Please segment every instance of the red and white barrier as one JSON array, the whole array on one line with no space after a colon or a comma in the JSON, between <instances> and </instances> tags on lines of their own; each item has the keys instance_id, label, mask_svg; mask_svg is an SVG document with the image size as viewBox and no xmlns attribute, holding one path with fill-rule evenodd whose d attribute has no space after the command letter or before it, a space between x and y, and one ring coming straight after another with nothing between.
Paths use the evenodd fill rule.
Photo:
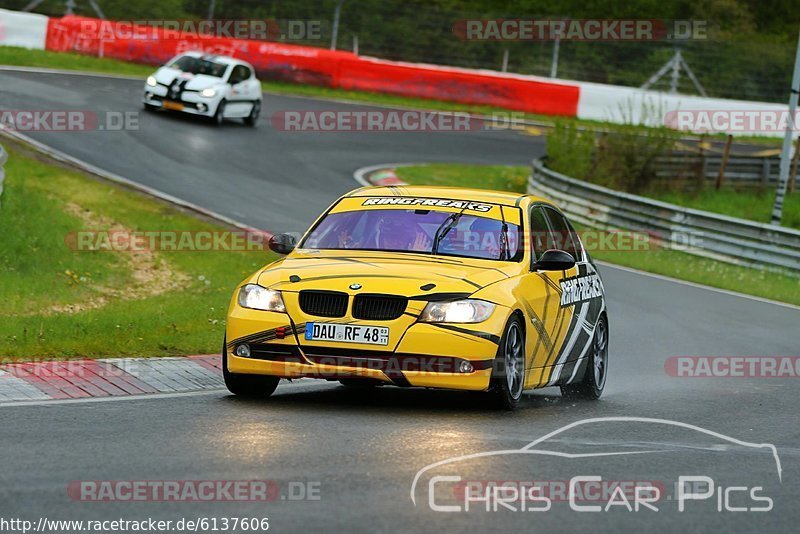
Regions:
<instances>
[{"instance_id":1,"label":"red and white barrier","mask_svg":"<svg viewBox=\"0 0 800 534\"><path fill-rule=\"evenodd\" d=\"M251 63L262 78L329 87L435 99L516 110L545 115L570 117L619 123L630 122L652 126L667 125L697 132L703 130L676 120L676 112L695 111L700 119L712 115L727 127L713 130L741 134L783 135L779 127L775 131L751 130L737 122L742 114L766 114L758 120L771 120L772 116L789 111L784 105L668 94L634 88L553 79L491 71L392 61L358 56L348 52L271 42L204 36L193 33L164 33L163 29L129 25L73 16L47 20L41 16L0 10L0 23L4 22L6 41L0 36L0 43L42 48L55 51L68 51L157 65L182 52L196 50L237 57ZM42 37L43 23L46 27L46 39Z\"/></svg>"},{"instance_id":2,"label":"red and white barrier","mask_svg":"<svg viewBox=\"0 0 800 534\"><path fill-rule=\"evenodd\" d=\"M6 10L0 8L0 46L14 46L32 49L44 49L47 33L48 21L48 17L41 15Z\"/></svg>"}]
</instances>

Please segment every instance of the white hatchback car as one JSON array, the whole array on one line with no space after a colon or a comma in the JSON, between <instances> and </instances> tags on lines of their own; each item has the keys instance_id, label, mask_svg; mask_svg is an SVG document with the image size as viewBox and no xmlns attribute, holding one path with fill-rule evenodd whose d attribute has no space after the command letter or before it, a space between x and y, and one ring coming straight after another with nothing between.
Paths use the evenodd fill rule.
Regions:
<instances>
[{"instance_id":1,"label":"white hatchback car","mask_svg":"<svg viewBox=\"0 0 800 534\"><path fill-rule=\"evenodd\" d=\"M211 118L218 125L230 118L242 118L247 125L255 126L261 110L262 100L261 84L254 74L254 69L250 64L230 57L205 54L201 52L188 52L175 57L147 78L144 90L143 103L146 110L162 109L182 112Z\"/></svg>"}]
</instances>

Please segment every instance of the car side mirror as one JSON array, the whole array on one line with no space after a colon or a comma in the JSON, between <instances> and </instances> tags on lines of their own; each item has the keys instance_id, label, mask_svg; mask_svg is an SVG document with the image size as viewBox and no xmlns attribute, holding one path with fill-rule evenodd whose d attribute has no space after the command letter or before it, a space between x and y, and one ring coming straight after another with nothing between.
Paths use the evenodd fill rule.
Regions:
<instances>
[{"instance_id":1,"label":"car side mirror","mask_svg":"<svg viewBox=\"0 0 800 534\"><path fill-rule=\"evenodd\" d=\"M296 246L296 238L290 234L276 234L271 237L268 243L270 250L282 255L286 255L292 252Z\"/></svg>"},{"instance_id":2,"label":"car side mirror","mask_svg":"<svg viewBox=\"0 0 800 534\"><path fill-rule=\"evenodd\" d=\"M534 267L536 270L547 271L561 271L570 269L575 266L576 262L575 258L568 252L561 250L552 249L544 252L538 261L534 262Z\"/></svg>"}]
</instances>

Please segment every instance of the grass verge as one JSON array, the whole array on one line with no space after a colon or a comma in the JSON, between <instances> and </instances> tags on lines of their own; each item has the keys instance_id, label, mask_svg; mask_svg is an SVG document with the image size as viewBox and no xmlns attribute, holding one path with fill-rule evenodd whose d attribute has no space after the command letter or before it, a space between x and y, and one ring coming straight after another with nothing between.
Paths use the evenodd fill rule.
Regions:
<instances>
[{"instance_id":1,"label":"grass verge","mask_svg":"<svg viewBox=\"0 0 800 534\"><path fill-rule=\"evenodd\" d=\"M644 271L715 287L793 304L800 305L800 284L796 278L712 260L673 250L629 251L594 250L590 253L596 259ZM520 193L525 192L527 176L530 170L526 167L513 167L468 165L432 164L397 168L396 173L401 179L415 185L444 185L506 190Z\"/></svg>"},{"instance_id":2,"label":"grass verge","mask_svg":"<svg viewBox=\"0 0 800 534\"><path fill-rule=\"evenodd\" d=\"M133 232L156 231L179 232L216 232L228 229L134 191L100 181L46 161L40 154L3 140L10 156L6 169L5 189L0 200L0 298L5 303L0 313L0 357L13 359L180 355L219 352L227 308L233 290L241 280L273 257L263 251L146 251L76 250L72 232L90 231ZM104 244L98 238L91 245Z\"/></svg>"},{"instance_id":3,"label":"grass verge","mask_svg":"<svg viewBox=\"0 0 800 534\"><path fill-rule=\"evenodd\" d=\"M774 189L762 191L750 189L737 190L729 188L724 188L718 191L710 188L696 193L671 191L657 192L648 192L647 196L662 201L687 207L764 223L770 223L775 196ZM800 192L796 191L785 196L782 225L791 228L800 229Z\"/></svg>"}]
</instances>

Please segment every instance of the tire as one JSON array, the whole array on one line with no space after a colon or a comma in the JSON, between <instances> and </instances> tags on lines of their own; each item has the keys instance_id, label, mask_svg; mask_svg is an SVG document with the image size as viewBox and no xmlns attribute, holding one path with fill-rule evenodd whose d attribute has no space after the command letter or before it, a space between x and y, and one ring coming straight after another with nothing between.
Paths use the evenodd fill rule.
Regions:
<instances>
[{"instance_id":1,"label":"tire","mask_svg":"<svg viewBox=\"0 0 800 534\"><path fill-rule=\"evenodd\" d=\"M497 354L494 361L492 376L490 383L489 392L498 408L511 411L518 407L524 387L525 365L525 336L521 321L515 314L509 320L500 341Z\"/></svg>"},{"instance_id":2,"label":"tire","mask_svg":"<svg viewBox=\"0 0 800 534\"><path fill-rule=\"evenodd\" d=\"M226 100L221 100L218 106L212 119L212 122L217 126L222 126L224 122L224 113L226 106Z\"/></svg>"},{"instance_id":3,"label":"tire","mask_svg":"<svg viewBox=\"0 0 800 534\"><path fill-rule=\"evenodd\" d=\"M348 388L357 389L367 389L376 387L382 385L381 381L375 379L365 378L347 378L339 380L340 384Z\"/></svg>"},{"instance_id":4,"label":"tire","mask_svg":"<svg viewBox=\"0 0 800 534\"><path fill-rule=\"evenodd\" d=\"M228 370L227 361L227 352L226 343L224 340L222 351L222 360L223 376L225 384L228 390L235 395L248 398L268 398L275 390L281 378L273 376L256 375L232 373Z\"/></svg>"},{"instance_id":5,"label":"tire","mask_svg":"<svg viewBox=\"0 0 800 534\"><path fill-rule=\"evenodd\" d=\"M249 116L244 119L244 121L247 126L254 127L257 125L258 119L260 115L261 107L261 102L258 101L254 103L253 107Z\"/></svg>"},{"instance_id":6,"label":"tire","mask_svg":"<svg viewBox=\"0 0 800 534\"><path fill-rule=\"evenodd\" d=\"M562 395L567 398L589 400L596 400L601 397L606 383L608 367L608 323L604 314L598 321L592 341L592 348L583 377L579 383L561 386Z\"/></svg>"}]
</instances>

